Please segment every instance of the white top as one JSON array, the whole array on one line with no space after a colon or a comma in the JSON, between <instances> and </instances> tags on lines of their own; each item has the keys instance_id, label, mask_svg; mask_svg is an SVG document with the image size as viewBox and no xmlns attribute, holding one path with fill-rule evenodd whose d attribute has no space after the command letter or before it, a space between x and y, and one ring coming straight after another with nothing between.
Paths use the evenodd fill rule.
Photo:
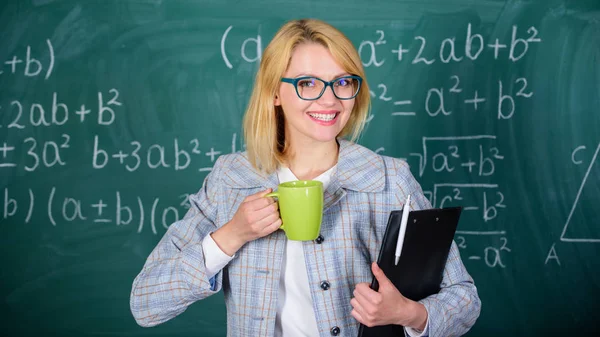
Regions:
<instances>
[{"instance_id":1,"label":"white top","mask_svg":"<svg viewBox=\"0 0 600 337\"><path fill-rule=\"evenodd\" d=\"M308 337L319 336L318 327L314 313L313 304L307 273L302 241L287 240L282 263L282 271L280 277L277 312L275 327L275 337ZM205 262L205 266L209 279L214 276L233 259L222 251L214 241L210 234L203 239L202 246ZM289 168L282 167L277 171L279 183L298 180ZM314 179L322 182L325 190L329 184L335 166ZM412 337L426 336L428 332L428 321L422 334L411 328L405 328L406 332Z\"/></svg>"},{"instance_id":2,"label":"white top","mask_svg":"<svg viewBox=\"0 0 600 337\"><path fill-rule=\"evenodd\" d=\"M280 278L279 287L277 312L275 326L275 337L306 337L319 336L318 328L314 312L312 296L310 291L302 241L287 240L282 267L282 272ZM290 169L282 167L278 172L279 183L298 180ZM330 181L332 169L325 172L315 179L323 183L323 189L326 189Z\"/></svg>"}]
</instances>

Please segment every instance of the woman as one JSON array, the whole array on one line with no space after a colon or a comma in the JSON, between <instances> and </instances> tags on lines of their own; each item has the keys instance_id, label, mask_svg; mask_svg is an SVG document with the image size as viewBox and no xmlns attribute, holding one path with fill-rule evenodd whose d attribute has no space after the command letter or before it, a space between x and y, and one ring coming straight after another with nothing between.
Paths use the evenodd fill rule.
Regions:
<instances>
[{"instance_id":1,"label":"woman","mask_svg":"<svg viewBox=\"0 0 600 337\"><path fill-rule=\"evenodd\" d=\"M191 304L223 289L227 308L227 328L229 336L356 336L360 322L368 326L391 324L402 324L409 335L449 336L464 334L474 323L480 313L480 303L476 289L460 258L456 244L452 243L440 292L418 302L411 301L398 292L375 263L390 211L403 207L402 202L410 193L412 210L431 207L404 161L379 155L344 138L356 139L364 126L370 103L369 91L359 56L349 39L332 26L317 20L290 21L282 27L265 50L244 121L244 128L247 152L220 156L199 192L191 198L191 208L184 219L173 224L153 251L134 282L131 294L131 310L141 326L154 326L177 316ZM289 241L279 229L281 224L276 201L264 196L282 181L319 179L324 185L324 210L320 236L313 242ZM368 288L373 274L380 282L379 293Z\"/></svg>"}]
</instances>

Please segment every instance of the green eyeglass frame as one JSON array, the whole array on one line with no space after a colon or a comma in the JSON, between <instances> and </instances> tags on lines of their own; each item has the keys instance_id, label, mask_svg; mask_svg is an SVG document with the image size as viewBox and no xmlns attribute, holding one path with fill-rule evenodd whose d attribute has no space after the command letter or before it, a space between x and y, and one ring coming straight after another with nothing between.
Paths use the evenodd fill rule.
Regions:
<instances>
[{"instance_id":1,"label":"green eyeglass frame","mask_svg":"<svg viewBox=\"0 0 600 337\"><path fill-rule=\"evenodd\" d=\"M281 82L293 84L297 94L300 99L306 100L310 101L317 100L323 95L327 87L331 87L333 93L335 97L341 100L347 100L352 99L356 97L360 90L363 79L359 76L353 75L344 76L334 79L331 81L326 81L317 77L311 76L306 76L295 78L281 78ZM301 96L298 87L298 82L307 79L313 79L321 81L324 85L321 93L317 97L313 98L305 98ZM342 79L353 79L357 80L358 85L354 94L350 97L339 97L335 92L333 84Z\"/></svg>"}]
</instances>

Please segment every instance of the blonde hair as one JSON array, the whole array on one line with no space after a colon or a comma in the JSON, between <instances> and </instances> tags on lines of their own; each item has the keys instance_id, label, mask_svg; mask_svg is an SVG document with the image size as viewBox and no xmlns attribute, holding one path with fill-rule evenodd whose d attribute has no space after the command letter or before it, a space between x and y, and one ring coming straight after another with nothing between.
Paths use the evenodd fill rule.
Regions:
<instances>
[{"instance_id":1,"label":"blonde hair","mask_svg":"<svg viewBox=\"0 0 600 337\"><path fill-rule=\"evenodd\" d=\"M268 174L272 173L285 161L287 145L284 129L284 119L281 107L274 105L274 98L278 91L281 78L287 69L293 52L296 46L305 43L316 43L325 47L332 55L335 61L348 73L362 77L363 81L360 91L355 98L355 104L348 121L338 137L348 137L353 141L357 140L364 127L370 108L370 95L360 57L352 43L345 35L332 26L322 21L314 19L291 20L281 27L264 51L259 69L256 75L253 91L243 121L244 136L249 160L256 169Z\"/></svg>"}]
</instances>

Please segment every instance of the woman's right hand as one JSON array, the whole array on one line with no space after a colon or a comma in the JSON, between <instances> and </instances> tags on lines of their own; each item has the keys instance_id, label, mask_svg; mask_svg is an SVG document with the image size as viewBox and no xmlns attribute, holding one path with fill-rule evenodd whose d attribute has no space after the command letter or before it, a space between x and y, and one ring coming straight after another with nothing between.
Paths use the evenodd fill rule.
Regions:
<instances>
[{"instance_id":1,"label":"woman's right hand","mask_svg":"<svg viewBox=\"0 0 600 337\"><path fill-rule=\"evenodd\" d=\"M264 196L273 190L268 189L257 193L245 198L231 220L223 226L211 234L214 241L227 255L232 256L246 243L270 234L279 229L282 224L278 210L278 204L273 198Z\"/></svg>"}]
</instances>

